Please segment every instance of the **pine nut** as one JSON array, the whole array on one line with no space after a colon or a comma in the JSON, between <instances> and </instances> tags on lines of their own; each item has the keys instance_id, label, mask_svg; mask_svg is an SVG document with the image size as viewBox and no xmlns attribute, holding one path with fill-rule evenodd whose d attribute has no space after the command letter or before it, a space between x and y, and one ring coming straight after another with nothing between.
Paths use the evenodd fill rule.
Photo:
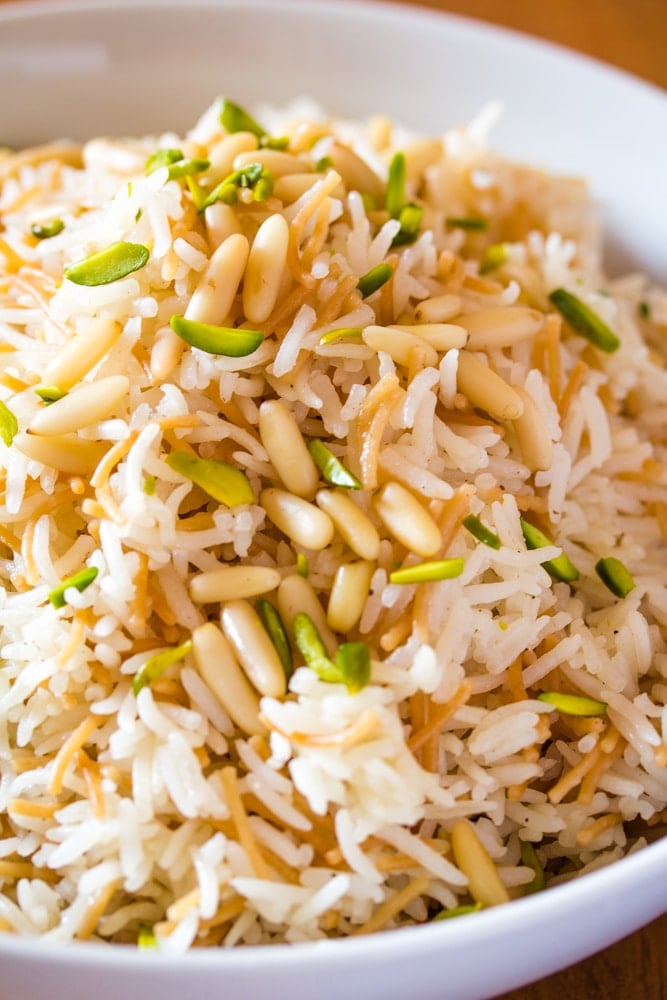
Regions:
<instances>
[{"instance_id":1,"label":"pine nut","mask_svg":"<svg viewBox=\"0 0 667 1000\"><path fill-rule=\"evenodd\" d=\"M221 565L219 569L210 570L199 574L190 581L190 594L193 601L200 603L217 603L239 598L246 598L260 595L275 589L279 585L281 578L280 573L271 567L236 565Z\"/></svg>"},{"instance_id":2,"label":"pine nut","mask_svg":"<svg viewBox=\"0 0 667 1000\"><path fill-rule=\"evenodd\" d=\"M83 329L70 340L47 366L42 377L41 386L55 386L64 391L68 390L85 376L107 353L115 343L121 332L121 325L110 319L90 318Z\"/></svg>"},{"instance_id":3,"label":"pine nut","mask_svg":"<svg viewBox=\"0 0 667 1000\"><path fill-rule=\"evenodd\" d=\"M240 131L225 136L212 146L208 154L208 158L211 165L206 174L207 179L214 186L226 177L235 169L234 162L239 155L252 152L258 150L258 139L252 132Z\"/></svg>"},{"instance_id":4,"label":"pine nut","mask_svg":"<svg viewBox=\"0 0 667 1000\"><path fill-rule=\"evenodd\" d=\"M276 472L288 491L306 499L312 499L316 492L319 480L319 471L312 458L293 414L281 400L267 400L260 405L258 427L262 443Z\"/></svg>"},{"instance_id":5,"label":"pine nut","mask_svg":"<svg viewBox=\"0 0 667 1000\"><path fill-rule=\"evenodd\" d=\"M316 496L317 505L330 516L338 532L349 547L359 556L363 559L371 561L378 558L380 546L380 537L373 523L363 510L343 491L333 490L320 490Z\"/></svg>"},{"instance_id":6,"label":"pine nut","mask_svg":"<svg viewBox=\"0 0 667 1000\"><path fill-rule=\"evenodd\" d=\"M168 326L163 326L156 332L151 350L150 361L151 378L154 384L160 384L167 380L178 364L185 348L185 342Z\"/></svg>"},{"instance_id":7,"label":"pine nut","mask_svg":"<svg viewBox=\"0 0 667 1000\"><path fill-rule=\"evenodd\" d=\"M465 329L457 324L439 323L420 323L413 325L392 325L387 329L407 332L425 341L437 351L443 353L451 349L459 349L465 346L468 340L468 335Z\"/></svg>"},{"instance_id":8,"label":"pine nut","mask_svg":"<svg viewBox=\"0 0 667 1000\"><path fill-rule=\"evenodd\" d=\"M231 645L218 627L211 622L196 628L192 636L194 662L202 678L235 724L246 734L264 734L266 730L259 719L259 700L237 662Z\"/></svg>"},{"instance_id":9,"label":"pine nut","mask_svg":"<svg viewBox=\"0 0 667 1000\"><path fill-rule=\"evenodd\" d=\"M289 492L274 488L267 488L261 492L259 502L275 526L296 544L312 550L322 550L333 540L334 526L329 516L313 504Z\"/></svg>"},{"instance_id":10,"label":"pine nut","mask_svg":"<svg viewBox=\"0 0 667 1000\"><path fill-rule=\"evenodd\" d=\"M523 414L512 422L517 441L524 463L532 472L550 469L553 449L551 437L544 419L533 397L521 387L515 386L515 390L519 395L523 403Z\"/></svg>"},{"instance_id":11,"label":"pine nut","mask_svg":"<svg viewBox=\"0 0 667 1000\"><path fill-rule=\"evenodd\" d=\"M104 454L104 448L99 443L83 439L73 434L69 435L43 437L27 432L20 432L13 438L13 445L29 458L64 473L90 477Z\"/></svg>"},{"instance_id":12,"label":"pine nut","mask_svg":"<svg viewBox=\"0 0 667 1000\"><path fill-rule=\"evenodd\" d=\"M248 259L243 286L243 306L246 317L252 323L264 323L274 308L285 269L289 237L289 226L284 217L277 213L268 217L262 224L256 234Z\"/></svg>"},{"instance_id":13,"label":"pine nut","mask_svg":"<svg viewBox=\"0 0 667 1000\"><path fill-rule=\"evenodd\" d=\"M242 169L254 163L260 163L276 178L295 173L303 173L307 166L304 160L294 154L278 150L262 149L252 152L245 152L238 155L235 159L233 165L234 170Z\"/></svg>"},{"instance_id":14,"label":"pine nut","mask_svg":"<svg viewBox=\"0 0 667 1000\"><path fill-rule=\"evenodd\" d=\"M99 422L112 415L129 391L129 379L123 375L114 375L83 386L58 400L38 412L31 421L29 432L46 436L67 434Z\"/></svg>"},{"instance_id":15,"label":"pine nut","mask_svg":"<svg viewBox=\"0 0 667 1000\"><path fill-rule=\"evenodd\" d=\"M349 148L333 142L328 154L335 170L342 178L348 190L355 190L361 193L367 193L379 201L384 198L385 186L383 182L367 163Z\"/></svg>"},{"instance_id":16,"label":"pine nut","mask_svg":"<svg viewBox=\"0 0 667 1000\"><path fill-rule=\"evenodd\" d=\"M391 482L384 485L374 499L375 510L389 532L393 537L411 551L425 558L435 555L441 547L442 541L439 527L428 511L424 508L414 495L399 483Z\"/></svg>"},{"instance_id":17,"label":"pine nut","mask_svg":"<svg viewBox=\"0 0 667 1000\"><path fill-rule=\"evenodd\" d=\"M460 296L452 294L445 294L422 300L415 308L414 313L415 319L420 323L447 323L452 319L459 316L462 308L462 301Z\"/></svg>"},{"instance_id":18,"label":"pine nut","mask_svg":"<svg viewBox=\"0 0 667 1000\"><path fill-rule=\"evenodd\" d=\"M313 621L330 656L334 656L338 644L328 625L326 614L313 587L307 579L297 574L291 574L283 579L278 589L277 597L278 609L289 636L293 636L293 622L297 612L305 612Z\"/></svg>"},{"instance_id":19,"label":"pine nut","mask_svg":"<svg viewBox=\"0 0 667 1000\"><path fill-rule=\"evenodd\" d=\"M229 313L236 295L248 261L249 245L247 238L241 234L232 234L215 250L189 301L184 314L186 319L209 324L222 324Z\"/></svg>"},{"instance_id":20,"label":"pine nut","mask_svg":"<svg viewBox=\"0 0 667 1000\"><path fill-rule=\"evenodd\" d=\"M221 613L221 621L223 632L235 651L236 656L251 683L260 694L272 697L282 697L286 691L286 678L278 653L261 621L260 617L249 602L244 600L233 600L223 606Z\"/></svg>"},{"instance_id":21,"label":"pine nut","mask_svg":"<svg viewBox=\"0 0 667 1000\"><path fill-rule=\"evenodd\" d=\"M407 328L394 327L385 327L372 325L364 328L362 338L365 343L375 351L382 351L388 354L397 364L407 367L411 366L417 349L422 353L424 367L436 367L438 363L437 352L421 337L407 331Z\"/></svg>"},{"instance_id":22,"label":"pine nut","mask_svg":"<svg viewBox=\"0 0 667 1000\"><path fill-rule=\"evenodd\" d=\"M341 564L336 570L327 607L327 621L333 631L346 634L352 630L361 617L369 592L370 584L374 569L374 563L364 560Z\"/></svg>"},{"instance_id":23,"label":"pine nut","mask_svg":"<svg viewBox=\"0 0 667 1000\"><path fill-rule=\"evenodd\" d=\"M319 178L319 173L297 173L283 176L276 179L273 194L278 198L286 205L291 204L308 191L316 182Z\"/></svg>"},{"instance_id":24,"label":"pine nut","mask_svg":"<svg viewBox=\"0 0 667 1000\"><path fill-rule=\"evenodd\" d=\"M497 348L509 347L516 343L534 336L541 330L544 324L544 314L537 310L521 306L511 306L507 307L493 307L457 317L457 323L464 327L469 333L468 347L472 350L489 350Z\"/></svg>"},{"instance_id":25,"label":"pine nut","mask_svg":"<svg viewBox=\"0 0 667 1000\"><path fill-rule=\"evenodd\" d=\"M497 868L479 838L472 824L467 820L459 820L453 827L451 838L452 851L458 868L467 876L469 892L475 900L485 906L492 906L509 901L509 895L498 874Z\"/></svg>"},{"instance_id":26,"label":"pine nut","mask_svg":"<svg viewBox=\"0 0 667 1000\"><path fill-rule=\"evenodd\" d=\"M243 232L237 215L232 206L227 205L219 200L204 210L204 217L211 246L220 246L229 236Z\"/></svg>"},{"instance_id":27,"label":"pine nut","mask_svg":"<svg viewBox=\"0 0 667 1000\"><path fill-rule=\"evenodd\" d=\"M457 383L458 389L468 400L472 406L480 408L491 416L501 420L515 420L523 414L523 401L515 390L491 369L474 355L462 349L458 356Z\"/></svg>"}]
</instances>

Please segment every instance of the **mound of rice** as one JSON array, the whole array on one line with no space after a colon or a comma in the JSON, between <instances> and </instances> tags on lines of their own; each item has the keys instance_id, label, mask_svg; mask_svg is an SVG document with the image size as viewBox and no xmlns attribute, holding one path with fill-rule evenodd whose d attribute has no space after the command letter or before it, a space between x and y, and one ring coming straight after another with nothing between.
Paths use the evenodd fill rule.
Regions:
<instances>
[{"instance_id":1,"label":"mound of rice","mask_svg":"<svg viewBox=\"0 0 667 1000\"><path fill-rule=\"evenodd\" d=\"M307 941L398 927L507 901L612 862L659 832L667 814L667 468L667 379L661 341L667 328L667 295L636 274L612 280L601 271L599 227L584 183L505 161L485 146L491 115L439 137L414 137L384 118L360 124L330 120L309 105L256 112L262 127L231 102L216 101L188 134L43 147L0 158L0 467L0 720L0 929L25 935L146 944L177 953L194 946ZM565 316L563 292L578 312Z\"/></svg>"}]
</instances>

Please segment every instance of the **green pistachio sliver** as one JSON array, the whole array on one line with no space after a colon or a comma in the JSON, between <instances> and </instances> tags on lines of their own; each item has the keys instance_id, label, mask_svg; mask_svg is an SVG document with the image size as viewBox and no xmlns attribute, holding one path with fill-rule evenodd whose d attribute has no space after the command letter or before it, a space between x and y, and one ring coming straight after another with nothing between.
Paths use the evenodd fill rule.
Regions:
<instances>
[{"instance_id":1,"label":"green pistachio sliver","mask_svg":"<svg viewBox=\"0 0 667 1000\"><path fill-rule=\"evenodd\" d=\"M326 445L319 439L311 439L308 444L308 449L312 457L326 481L333 485L348 489L361 489L362 484L340 461Z\"/></svg>"},{"instance_id":2,"label":"green pistachio sliver","mask_svg":"<svg viewBox=\"0 0 667 1000\"><path fill-rule=\"evenodd\" d=\"M143 923L139 928L137 936L137 947L142 950L146 950L157 949L158 945L156 936L153 929Z\"/></svg>"},{"instance_id":3,"label":"green pistachio sliver","mask_svg":"<svg viewBox=\"0 0 667 1000\"><path fill-rule=\"evenodd\" d=\"M233 172L226 177L214 188L208 193L203 206L205 208L220 200L228 204L234 204L238 198L238 189L255 189L256 200L261 200L269 196L273 189L273 175L259 162L253 162L240 169Z\"/></svg>"},{"instance_id":4,"label":"green pistachio sliver","mask_svg":"<svg viewBox=\"0 0 667 1000\"><path fill-rule=\"evenodd\" d=\"M386 209L391 218L398 219L405 203L406 169L406 161L405 154L399 151L395 153L390 163L388 171L386 198Z\"/></svg>"},{"instance_id":5,"label":"green pistachio sliver","mask_svg":"<svg viewBox=\"0 0 667 1000\"><path fill-rule=\"evenodd\" d=\"M189 320L182 316L174 315L170 321L170 326L178 336L191 346L211 354L230 357L245 357L253 353L262 343L264 336L260 331L212 325Z\"/></svg>"},{"instance_id":6,"label":"green pistachio sliver","mask_svg":"<svg viewBox=\"0 0 667 1000\"><path fill-rule=\"evenodd\" d=\"M562 714L576 716L587 717L600 716L606 713L607 706L605 702L585 696L549 691L538 694L537 699L551 705Z\"/></svg>"},{"instance_id":7,"label":"green pistachio sliver","mask_svg":"<svg viewBox=\"0 0 667 1000\"><path fill-rule=\"evenodd\" d=\"M333 160L327 156L323 156L316 161L314 166L317 172L325 172L333 167Z\"/></svg>"},{"instance_id":8,"label":"green pistachio sliver","mask_svg":"<svg viewBox=\"0 0 667 1000\"><path fill-rule=\"evenodd\" d=\"M435 921L439 921L467 915L478 912L483 908L481 902L477 902L473 904L465 904L441 911L432 919Z\"/></svg>"},{"instance_id":9,"label":"green pistachio sliver","mask_svg":"<svg viewBox=\"0 0 667 1000\"><path fill-rule=\"evenodd\" d=\"M485 250L479 264L479 275L485 275L495 270L506 262L508 255L508 245L503 243L489 245Z\"/></svg>"},{"instance_id":10,"label":"green pistachio sliver","mask_svg":"<svg viewBox=\"0 0 667 1000\"><path fill-rule=\"evenodd\" d=\"M182 644L171 649L165 650L151 657L145 661L135 675L132 684L132 689L135 696L145 687L163 675L169 667L183 659L189 654L192 648L192 640L187 640Z\"/></svg>"},{"instance_id":11,"label":"green pistachio sliver","mask_svg":"<svg viewBox=\"0 0 667 1000\"><path fill-rule=\"evenodd\" d=\"M468 231L483 231L487 230L489 225L488 220L482 217L470 216L448 216L445 221L447 228L456 228Z\"/></svg>"},{"instance_id":12,"label":"green pistachio sliver","mask_svg":"<svg viewBox=\"0 0 667 1000\"><path fill-rule=\"evenodd\" d=\"M286 135L278 136L263 135L260 139L260 147L263 148L279 151L283 151L289 148L290 140L290 136Z\"/></svg>"},{"instance_id":13,"label":"green pistachio sliver","mask_svg":"<svg viewBox=\"0 0 667 1000\"><path fill-rule=\"evenodd\" d=\"M563 552L552 560L547 560L542 564L554 578L564 582L573 582L579 578L579 572L566 554ZM527 549L536 549L556 544L536 527L521 517L520 522Z\"/></svg>"},{"instance_id":14,"label":"green pistachio sliver","mask_svg":"<svg viewBox=\"0 0 667 1000\"><path fill-rule=\"evenodd\" d=\"M297 555L297 573L304 578L308 578L309 574L309 564L308 559L303 553L299 552Z\"/></svg>"},{"instance_id":15,"label":"green pistachio sliver","mask_svg":"<svg viewBox=\"0 0 667 1000\"><path fill-rule=\"evenodd\" d=\"M199 486L215 500L230 508L254 502L255 498L251 484L244 473L236 467L226 462L204 458L181 451L173 451L166 457L166 463L170 468Z\"/></svg>"},{"instance_id":16,"label":"green pistachio sliver","mask_svg":"<svg viewBox=\"0 0 667 1000\"><path fill-rule=\"evenodd\" d=\"M523 865L533 870L534 874L533 880L525 887L525 891L530 894L543 890L545 885L545 876L543 868L533 844L529 841L522 841L520 843L520 854Z\"/></svg>"},{"instance_id":17,"label":"green pistachio sliver","mask_svg":"<svg viewBox=\"0 0 667 1000\"><path fill-rule=\"evenodd\" d=\"M207 190L200 185L193 175L186 175L186 184L191 194L193 203L196 210L199 214L204 211L209 193Z\"/></svg>"},{"instance_id":18,"label":"green pistachio sliver","mask_svg":"<svg viewBox=\"0 0 667 1000\"><path fill-rule=\"evenodd\" d=\"M620 346L620 340L610 328L589 306L576 296L563 288L557 288L549 294L549 299L567 322L574 330L595 346L608 353L614 353Z\"/></svg>"},{"instance_id":19,"label":"green pistachio sliver","mask_svg":"<svg viewBox=\"0 0 667 1000\"><path fill-rule=\"evenodd\" d=\"M148 158L145 165L145 172L147 175L164 166L169 167L185 158L180 148L159 148L152 154Z\"/></svg>"},{"instance_id":20,"label":"green pistachio sliver","mask_svg":"<svg viewBox=\"0 0 667 1000\"><path fill-rule=\"evenodd\" d=\"M363 327L340 327L329 331L320 337L319 342L320 346L328 344L338 340L353 338L353 337L360 338L363 331Z\"/></svg>"},{"instance_id":21,"label":"green pistachio sliver","mask_svg":"<svg viewBox=\"0 0 667 1000\"><path fill-rule=\"evenodd\" d=\"M637 307L640 318L645 319L649 319L651 315L651 307L649 302L645 301L641 301Z\"/></svg>"},{"instance_id":22,"label":"green pistachio sliver","mask_svg":"<svg viewBox=\"0 0 667 1000\"><path fill-rule=\"evenodd\" d=\"M153 496L156 491L156 478L152 475L146 475L143 486L144 492L147 496Z\"/></svg>"},{"instance_id":23,"label":"green pistachio sliver","mask_svg":"<svg viewBox=\"0 0 667 1000\"><path fill-rule=\"evenodd\" d=\"M64 273L66 278L76 284L87 286L97 286L111 283L123 278L131 273L144 267L150 256L148 248L140 244L119 241L104 249L66 267Z\"/></svg>"},{"instance_id":24,"label":"green pistachio sliver","mask_svg":"<svg viewBox=\"0 0 667 1000\"><path fill-rule=\"evenodd\" d=\"M222 99L219 115L219 120L224 129L231 134L238 132L249 132L255 135L260 140L264 138L267 134L261 125L246 111L241 106L226 98Z\"/></svg>"},{"instance_id":25,"label":"green pistachio sliver","mask_svg":"<svg viewBox=\"0 0 667 1000\"><path fill-rule=\"evenodd\" d=\"M607 557L599 560L595 566L596 573L609 590L618 598L625 598L636 586L633 576L621 561L614 557Z\"/></svg>"},{"instance_id":26,"label":"green pistachio sliver","mask_svg":"<svg viewBox=\"0 0 667 1000\"><path fill-rule=\"evenodd\" d=\"M291 677L293 670L292 655L286 631L280 614L271 602L265 598L259 598L255 603L255 608L265 629L275 648L281 662L286 679Z\"/></svg>"},{"instance_id":27,"label":"green pistachio sliver","mask_svg":"<svg viewBox=\"0 0 667 1000\"><path fill-rule=\"evenodd\" d=\"M15 436L18 431L18 422L16 416L4 402L0 400L0 437L7 447L10 447Z\"/></svg>"},{"instance_id":28,"label":"green pistachio sliver","mask_svg":"<svg viewBox=\"0 0 667 1000\"><path fill-rule=\"evenodd\" d=\"M399 215L400 229L392 241L391 247L399 246L414 242L419 232L423 216L423 207L410 203L403 207Z\"/></svg>"},{"instance_id":29,"label":"green pistachio sliver","mask_svg":"<svg viewBox=\"0 0 667 1000\"><path fill-rule=\"evenodd\" d=\"M497 550L501 548L501 542L498 536L485 526L481 520L476 516L471 514L462 519L462 524L477 540L490 547Z\"/></svg>"},{"instance_id":30,"label":"green pistachio sliver","mask_svg":"<svg viewBox=\"0 0 667 1000\"><path fill-rule=\"evenodd\" d=\"M395 570L389 574L389 582L393 584L409 584L436 581L455 578L462 573L464 566L464 558L451 558L447 559L424 562Z\"/></svg>"},{"instance_id":31,"label":"green pistachio sliver","mask_svg":"<svg viewBox=\"0 0 667 1000\"><path fill-rule=\"evenodd\" d=\"M57 386L42 386L34 389L34 392L42 401L48 405L61 399L68 393Z\"/></svg>"},{"instance_id":32,"label":"green pistachio sliver","mask_svg":"<svg viewBox=\"0 0 667 1000\"><path fill-rule=\"evenodd\" d=\"M369 646L364 642L352 642L342 643L337 651L335 658L335 663L340 672L340 678L347 688L349 694L354 694L360 691L369 683L371 674L371 662Z\"/></svg>"},{"instance_id":33,"label":"green pistachio sliver","mask_svg":"<svg viewBox=\"0 0 667 1000\"><path fill-rule=\"evenodd\" d=\"M363 298L367 298L381 287L392 277L393 269L390 264L384 262L377 265L360 277L357 286Z\"/></svg>"},{"instance_id":34,"label":"green pistachio sliver","mask_svg":"<svg viewBox=\"0 0 667 1000\"><path fill-rule=\"evenodd\" d=\"M65 226L63 220L59 218L55 218L46 223L40 224L33 224L30 228L32 235L39 240L47 239L56 236L64 230Z\"/></svg>"},{"instance_id":35,"label":"green pistachio sliver","mask_svg":"<svg viewBox=\"0 0 667 1000\"><path fill-rule=\"evenodd\" d=\"M173 164L168 167L168 179L172 180L187 176L204 172L210 167L210 161L202 158L193 158L180 161Z\"/></svg>"},{"instance_id":36,"label":"green pistachio sliver","mask_svg":"<svg viewBox=\"0 0 667 1000\"><path fill-rule=\"evenodd\" d=\"M329 658L325 647L318 630L311 617L305 612L298 612L294 618L292 627L295 643L307 666L315 672L324 682L337 683L341 681L340 670Z\"/></svg>"},{"instance_id":37,"label":"green pistachio sliver","mask_svg":"<svg viewBox=\"0 0 667 1000\"><path fill-rule=\"evenodd\" d=\"M65 594L68 588L76 588L79 592L83 592L96 578L99 570L95 567L88 567L67 578L49 592L48 598L53 607L57 609L63 608L67 604Z\"/></svg>"}]
</instances>

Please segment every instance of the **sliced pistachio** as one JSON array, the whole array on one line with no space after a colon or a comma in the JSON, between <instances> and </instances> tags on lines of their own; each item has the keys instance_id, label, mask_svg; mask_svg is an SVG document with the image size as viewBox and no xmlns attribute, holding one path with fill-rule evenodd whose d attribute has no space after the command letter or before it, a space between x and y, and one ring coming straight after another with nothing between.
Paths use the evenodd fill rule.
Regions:
<instances>
[{"instance_id":1,"label":"sliced pistachio","mask_svg":"<svg viewBox=\"0 0 667 1000\"><path fill-rule=\"evenodd\" d=\"M455 578L462 573L465 561L461 558L450 558L446 559L424 562L399 569L390 573L389 582L393 584L409 584L436 581Z\"/></svg>"},{"instance_id":2,"label":"sliced pistachio","mask_svg":"<svg viewBox=\"0 0 667 1000\"><path fill-rule=\"evenodd\" d=\"M464 904L440 911L432 920L439 921L479 912L484 907L480 901L473 904Z\"/></svg>"},{"instance_id":3,"label":"sliced pistachio","mask_svg":"<svg viewBox=\"0 0 667 1000\"><path fill-rule=\"evenodd\" d=\"M137 947L142 950L158 949L158 944L156 936L153 929L143 923L139 928L137 936Z\"/></svg>"},{"instance_id":4,"label":"sliced pistachio","mask_svg":"<svg viewBox=\"0 0 667 1000\"><path fill-rule=\"evenodd\" d=\"M501 542L498 536L485 526L481 520L476 516L471 514L462 519L462 524L477 540L490 547L496 549L501 549Z\"/></svg>"},{"instance_id":5,"label":"sliced pistachio","mask_svg":"<svg viewBox=\"0 0 667 1000\"><path fill-rule=\"evenodd\" d=\"M191 346L211 354L230 357L244 357L253 353L261 345L265 335L260 331L213 325L190 320L178 315L173 315L170 321L170 326L179 337Z\"/></svg>"},{"instance_id":6,"label":"sliced pistachio","mask_svg":"<svg viewBox=\"0 0 667 1000\"><path fill-rule=\"evenodd\" d=\"M327 682L336 683L340 681L340 671L330 659L318 630L312 618L306 612L298 612L294 617L292 626L295 642L307 666L316 672L321 679Z\"/></svg>"},{"instance_id":7,"label":"sliced pistachio","mask_svg":"<svg viewBox=\"0 0 667 1000\"><path fill-rule=\"evenodd\" d=\"M281 616L272 603L265 598L260 597L255 603L255 609L279 656L286 678L289 679L293 671L292 655L286 631Z\"/></svg>"},{"instance_id":8,"label":"sliced pistachio","mask_svg":"<svg viewBox=\"0 0 667 1000\"><path fill-rule=\"evenodd\" d=\"M255 498L252 487L245 474L241 470L226 462L210 459L204 459L185 452L173 451L167 456L166 461L170 468L193 482L220 503L230 508L254 502Z\"/></svg>"},{"instance_id":9,"label":"sliced pistachio","mask_svg":"<svg viewBox=\"0 0 667 1000\"><path fill-rule=\"evenodd\" d=\"M579 578L579 572L566 554L562 552L558 557L546 561L542 564L554 578L564 582L573 582ZM537 549L555 544L540 530L522 517L520 520L522 531L527 548L532 549Z\"/></svg>"},{"instance_id":10,"label":"sliced pistachio","mask_svg":"<svg viewBox=\"0 0 667 1000\"><path fill-rule=\"evenodd\" d=\"M364 641L342 643L336 653L335 664L339 668L341 681L346 685L349 694L354 694L363 689L369 682L371 674L371 663L369 647Z\"/></svg>"},{"instance_id":11,"label":"sliced pistachio","mask_svg":"<svg viewBox=\"0 0 667 1000\"><path fill-rule=\"evenodd\" d=\"M495 270L506 262L508 254L508 246L504 243L499 243L488 246L483 253L479 266L479 275L485 275Z\"/></svg>"},{"instance_id":12,"label":"sliced pistachio","mask_svg":"<svg viewBox=\"0 0 667 1000\"><path fill-rule=\"evenodd\" d=\"M87 567L64 580L49 592L48 598L53 607L57 609L63 608L67 602L65 595L68 588L76 588L79 592L83 592L97 577L98 571L96 567Z\"/></svg>"},{"instance_id":13,"label":"sliced pistachio","mask_svg":"<svg viewBox=\"0 0 667 1000\"><path fill-rule=\"evenodd\" d=\"M267 134L260 124L246 111L241 106L226 98L222 98L219 115L219 120L225 131L231 134L242 131L252 133L259 139L264 138Z\"/></svg>"},{"instance_id":14,"label":"sliced pistachio","mask_svg":"<svg viewBox=\"0 0 667 1000\"><path fill-rule=\"evenodd\" d=\"M10 447L15 436L18 432L18 422L16 417L7 405L0 400L0 437L8 448Z\"/></svg>"},{"instance_id":15,"label":"sliced pistachio","mask_svg":"<svg viewBox=\"0 0 667 1000\"><path fill-rule=\"evenodd\" d=\"M264 200L271 195L273 188L273 175L259 162L253 162L233 172L226 177L208 193L203 203L203 210L218 201L228 204L235 204L238 199L238 189L254 189L255 200Z\"/></svg>"},{"instance_id":16,"label":"sliced pistachio","mask_svg":"<svg viewBox=\"0 0 667 1000\"><path fill-rule=\"evenodd\" d=\"M468 231L485 231L489 225L488 220L482 217L470 216L448 216L445 221L447 228L456 228Z\"/></svg>"},{"instance_id":17,"label":"sliced pistachio","mask_svg":"<svg viewBox=\"0 0 667 1000\"><path fill-rule=\"evenodd\" d=\"M57 235L63 231L65 227L63 220L59 218L55 218L43 224L36 223L32 225L30 230L33 236L40 240L51 238Z\"/></svg>"},{"instance_id":18,"label":"sliced pistachio","mask_svg":"<svg viewBox=\"0 0 667 1000\"><path fill-rule=\"evenodd\" d=\"M399 151L395 153L389 165L386 196L386 209L391 218L398 219L405 203L406 167L405 153Z\"/></svg>"},{"instance_id":19,"label":"sliced pistachio","mask_svg":"<svg viewBox=\"0 0 667 1000\"><path fill-rule=\"evenodd\" d=\"M520 854L523 865L533 870L534 874L533 880L525 887L525 891L530 894L541 891L545 885L545 876L543 868L533 844L529 841L520 840Z\"/></svg>"},{"instance_id":20,"label":"sliced pistachio","mask_svg":"<svg viewBox=\"0 0 667 1000\"><path fill-rule=\"evenodd\" d=\"M163 675L170 666L186 657L192 651L192 640L187 640L183 644L156 654L145 661L135 675L132 684L132 689L135 696L145 687Z\"/></svg>"},{"instance_id":21,"label":"sliced pistachio","mask_svg":"<svg viewBox=\"0 0 667 1000\"><path fill-rule=\"evenodd\" d=\"M43 386L34 389L35 393L44 403L49 404L56 402L61 399L67 394L66 391L56 386Z\"/></svg>"},{"instance_id":22,"label":"sliced pistachio","mask_svg":"<svg viewBox=\"0 0 667 1000\"><path fill-rule=\"evenodd\" d=\"M329 331L320 337L319 344L324 345L331 343L337 340L356 338L360 339L363 331L363 327L340 327Z\"/></svg>"},{"instance_id":23,"label":"sliced pistachio","mask_svg":"<svg viewBox=\"0 0 667 1000\"><path fill-rule=\"evenodd\" d=\"M147 496L154 496L156 489L156 478L152 475L146 475L143 486L144 492Z\"/></svg>"},{"instance_id":24,"label":"sliced pistachio","mask_svg":"<svg viewBox=\"0 0 667 1000\"><path fill-rule=\"evenodd\" d=\"M297 555L297 573L306 580L309 575L309 564L308 559L303 553L299 552Z\"/></svg>"},{"instance_id":25,"label":"sliced pistachio","mask_svg":"<svg viewBox=\"0 0 667 1000\"><path fill-rule=\"evenodd\" d=\"M147 175L164 166L168 167L184 159L181 149L177 148L159 148L152 154L148 158L145 165L145 171Z\"/></svg>"},{"instance_id":26,"label":"sliced pistachio","mask_svg":"<svg viewBox=\"0 0 667 1000\"><path fill-rule=\"evenodd\" d=\"M393 269L390 264L384 262L377 265L360 277L357 286L363 298L367 298L381 287L392 277Z\"/></svg>"},{"instance_id":27,"label":"sliced pistachio","mask_svg":"<svg viewBox=\"0 0 667 1000\"><path fill-rule=\"evenodd\" d=\"M618 598L625 598L636 586L633 576L621 561L614 557L607 557L599 560L595 566L596 573L609 590Z\"/></svg>"},{"instance_id":28,"label":"sliced pistachio","mask_svg":"<svg viewBox=\"0 0 667 1000\"><path fill-rule=\"evenodd\" d=\"M605 322L585 303L572 293L563 288L556 288L549 296L552 303L571 327L595 346L608 353L614 353L620 346L620 340Z\"/></svg>"},{"instance_id":29,"label":"sliced pistachio","mask_svg":"<svg viewBox=\"0 0 667 1000\"><path fill-rule=\"evenodd\" d=\"M607 706L605 702L585 696L549 691L540 693L537 697L541 701L549 704L563 714L586 717L599 716L606 713Z\"/></svg>"},{"instance_id":30,"label":"sliced pistachio","mask_svg":"<svg viewBox=\"0 0 667 1000\"><path fill-rule=\"evenodd\" d=\"M97 286L112 283L144 267L150 256L148 248L140 244L119 241L104 249L66 267L64 273L66 278L76 284L87 286Z\"/></svg>"},{"instance_id":31,"label":"sliced pistachio","mask_svg":"<svg viewBox=\"0 0 667 1000\"><path fill-rule=\"evenodd\" d=\"M312 457L326 481L333 485L348 489L361 489L362 484L340 461L326 445L319 439L311 439L308 443L308 449Z\"/></svg>"},{"instance_id":32,"label":"sliced pistachio","mask_svg":"<svg viewBox=\"0 0 667 1000\"><path fill-rule=\"evenodd\" d=\"M408 203L402 209L398 217L400 224L400 229L393 239L391 245L393 247L399 246L414 242L419 232L423 216L423 208L413 203Z\"/></svg>"}]
</instances>

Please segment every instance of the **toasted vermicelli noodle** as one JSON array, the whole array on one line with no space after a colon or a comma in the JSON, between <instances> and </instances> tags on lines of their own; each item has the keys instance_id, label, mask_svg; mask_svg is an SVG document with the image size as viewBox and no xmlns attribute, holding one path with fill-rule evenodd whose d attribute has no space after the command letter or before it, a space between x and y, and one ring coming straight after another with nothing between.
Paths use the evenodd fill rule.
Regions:
<instances>
[{"instance_id":1,"label":"toasted vermicelli noodle","mask_svg":"<svg viewBox=\"0 0 667 1000\"><path fill-rule=\"evenodd\" d=\"M161 949L306 940L376 931L503 902L598 867L640 847L664 824L667 807L667 468L667 379L659 343L667 325L667 295L636 274L611 280L601 269L598 228L584 183L509 162L482 146L479 127L417 138L390 122L336 122L308 105L258 111L260 125L232 102L217 100L188 134L58 145L4 157L0 165L0 465L1 776L0 927L23 934L157 944Z\"/></svg>"}]
</instances>

